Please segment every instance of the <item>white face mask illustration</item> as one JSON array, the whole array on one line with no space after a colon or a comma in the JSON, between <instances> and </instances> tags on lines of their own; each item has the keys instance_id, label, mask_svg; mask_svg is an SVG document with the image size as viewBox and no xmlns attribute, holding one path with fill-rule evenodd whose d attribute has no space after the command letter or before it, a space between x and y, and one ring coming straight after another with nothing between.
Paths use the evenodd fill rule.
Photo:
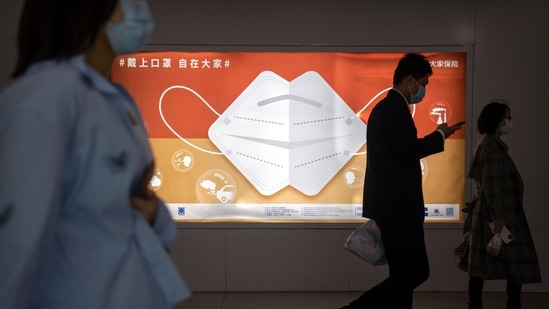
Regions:
<instances>
[{"instance_id":1,"label":"white face mask illustration","mask_svg":"<svg viewBox=\"0 0 549 309\"><path fill-rule=\"evenodd\" d=\"M309 196L315 195L320 191L366 142L366 126L318 73L311 71L305 73L290 82L270 71L264 71L241 93L229 107L211 126L208 133L210 139L253 185L261 194L269 196L289 185Z\"/></svg>"}]
</instances>

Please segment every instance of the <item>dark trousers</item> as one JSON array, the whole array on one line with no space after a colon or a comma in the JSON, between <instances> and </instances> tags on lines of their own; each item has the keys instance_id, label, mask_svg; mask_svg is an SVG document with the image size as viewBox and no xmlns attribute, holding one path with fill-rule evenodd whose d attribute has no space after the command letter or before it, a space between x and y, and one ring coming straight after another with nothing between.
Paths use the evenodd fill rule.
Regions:
<instances>
[{"instance_id":1,"label":"dark trousers","mask_svg":"<svg viewBox=\"0 0 549 309\"><path fill-rule=\"evenodd\" d=\"M389 277L363 294L358 298L349 304L349 308L381 308L404 309L411 309L413 301L413 290L425 281L429 275L429 267L424 237L423 222L408 222L376 221L381 232L389 270Z\"/></svg>"},{"instance_id":2,"label":"dark trousers","mask_svg":"<svg viewBox=\"0 0 549 309\"><path fill-rule=\"evenodd\" d=\"M470 276L469 279L468 289L469 301L470 304L482 304L482 296L483 290L484 280L478 277ZM508 298L508 305L520 305L520 299L522 284L513 282L511 281L507 281L506 289L506 293Z\"/></svg>"}]
</instances>

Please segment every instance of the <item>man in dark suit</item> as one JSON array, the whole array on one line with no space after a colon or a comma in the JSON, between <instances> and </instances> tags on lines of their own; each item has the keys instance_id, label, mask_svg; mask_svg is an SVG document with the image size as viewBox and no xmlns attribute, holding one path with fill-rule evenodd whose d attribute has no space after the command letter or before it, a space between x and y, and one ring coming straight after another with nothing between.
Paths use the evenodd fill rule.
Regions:
<instances>
[{"instance_id":1,"label":"man in dark suit","mask_svg":"<svg viewBox=\"0 0 549 309\"><path fill-rule=\"evenodd\" d=\"M422 177L420 159L429 155L443 151L445 139L461 128L463 122L449 127L445 122L430 134L422 138L417 138L417 131L410 110L410 104L419 103L425 94L425 88L433 72L430 63L422 54L410 53L400 59L393 76L393 87L383 99L373 109L367 122L367 160L363 204L363 217L375 220L380 230L385 249L389 272L389 277L343 308L371 308L412 309L413 290L429 277L429 267L424 238L424 203L422 191Z\"/></svg>"}]
</instances>

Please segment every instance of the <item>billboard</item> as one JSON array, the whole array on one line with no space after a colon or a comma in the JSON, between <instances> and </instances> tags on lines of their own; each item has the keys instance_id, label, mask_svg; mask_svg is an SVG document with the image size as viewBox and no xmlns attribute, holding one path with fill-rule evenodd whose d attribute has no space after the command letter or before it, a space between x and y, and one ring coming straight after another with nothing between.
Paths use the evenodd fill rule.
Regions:
<instances>
[{"instance_id":1,"label":"billboard","mask_svg":"<svg viewBox=\"0 0 549 309\"><path fill-rule=\"evenodd\" d=\"M164 51L139 53L119 57L112 66L112 81L123 84L135 99L143 115L155 156L156 168L151 185L167 204L175 220L188 221L304 222L340 222L361 219L363 186L367 149L366 131L369 113L391 87L393 72L403 53L359 52L193 52ZM424 52L434 71L427 87L427 94L422 103L411 105L411 111L420 137L430 133L442 122L452 123L465 119L466 95L466 52ZM459 210L464 202L464 171L465 151L464 130L460 130L445 141L445 151L420 160L422 166L426 221L459 221Z\"/></svg>"}]
</instances>

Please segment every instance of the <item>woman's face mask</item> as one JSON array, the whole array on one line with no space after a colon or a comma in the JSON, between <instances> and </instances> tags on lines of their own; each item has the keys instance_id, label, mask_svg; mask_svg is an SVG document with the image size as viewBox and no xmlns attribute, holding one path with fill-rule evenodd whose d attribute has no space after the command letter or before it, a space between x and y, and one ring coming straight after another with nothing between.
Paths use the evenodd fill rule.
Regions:
<instances>
[{"instance_id":1,"label":"woman's face mask","mask_svg":"<svg viewBox=\"0 0 549 309\"><path fill-rule=\"evenodd\" d=\"M425 96L426 92L426 90L424 86L419 85L419 83L414 78L414 80L418 86L419 87L417 92L415 94L411 94L410 103L413 104L421 102ZM411 89L410 87L410 91L411 93Z\"/></svg>"},{"instance_id":2,"label":"woman's face mask","mask_svg":"<svg viewBox=\"0 0 549 309\"><path fill-rule=\"evenodd\" d=\"M511 119L507 118L505 118L505 124L501 125L500 124L499 130L500 128L500 133L501 135L505 135L510 133L513 127L513 123Z\"/></svg>"},{"instance_id":3,"label":"woman's face mask","mask_svg":"<svg viewBox=\"0 0 549 309\"><path fill-rule=\"evenodd\" d=\"M120 0L121 9L124 16L123 20L114 24L108 24L106 27L107 36L113 50L116 55L128 54L136 52L146 43L153 29L153 22L147 2L144 0Z\"/></svg>"}]
</instances>

